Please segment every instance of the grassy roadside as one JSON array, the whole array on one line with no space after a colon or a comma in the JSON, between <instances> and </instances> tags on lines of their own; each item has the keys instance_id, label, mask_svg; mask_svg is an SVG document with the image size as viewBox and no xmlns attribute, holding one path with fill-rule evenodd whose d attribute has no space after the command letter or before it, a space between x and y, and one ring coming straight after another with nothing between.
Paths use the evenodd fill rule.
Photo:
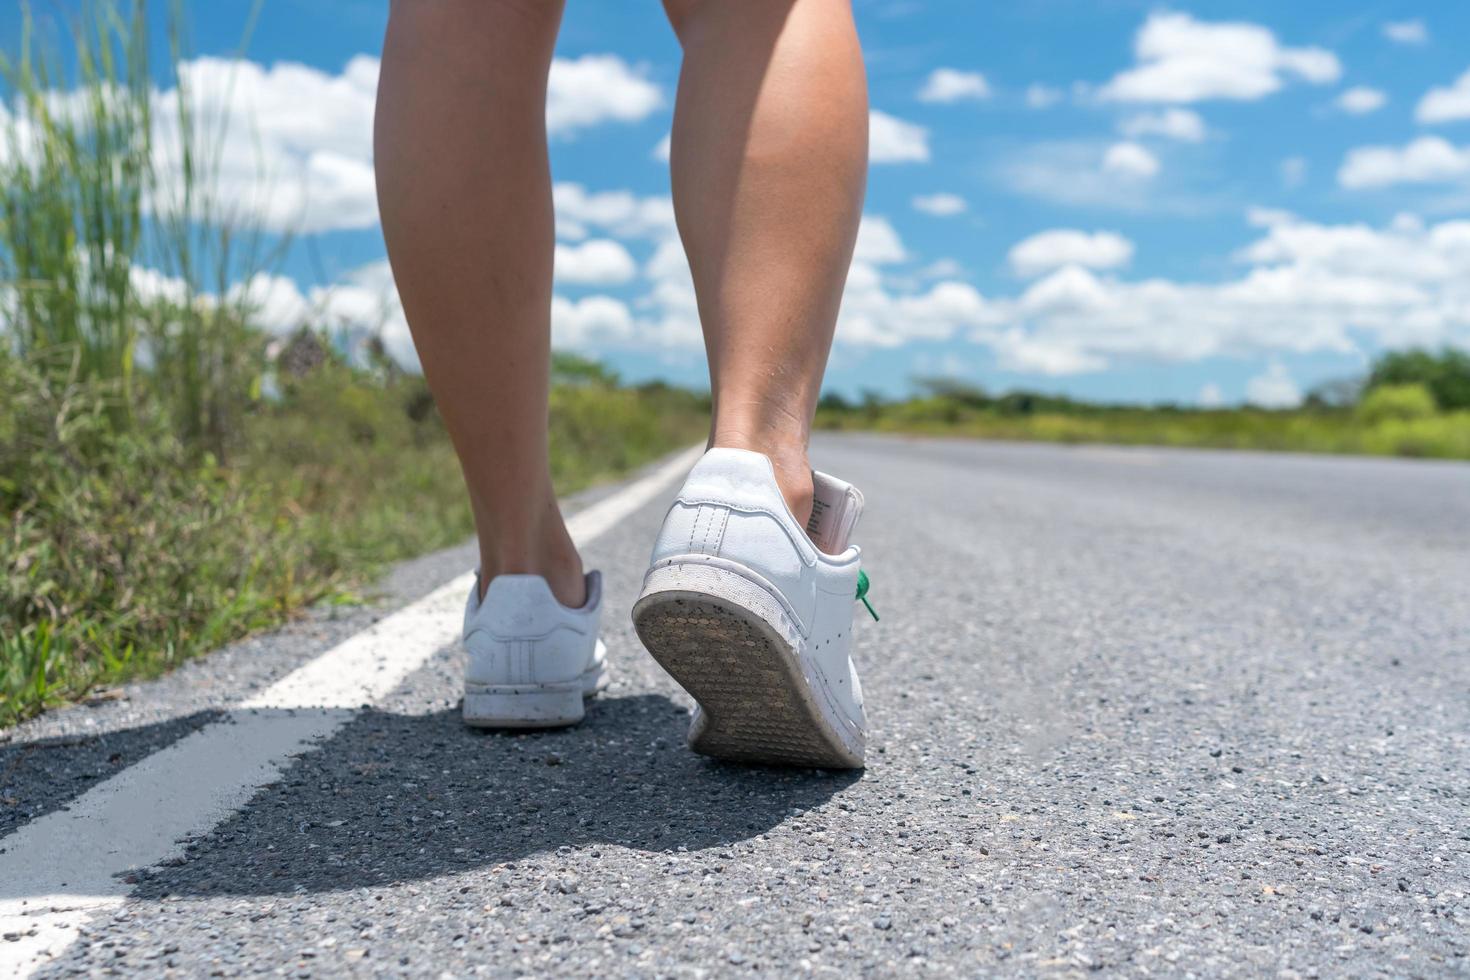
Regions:
<instances>
[{"instance_id":1,"label":"grassy roadside","mask_svg":"<svg viewBox=\"0 0 1470 980\"><path fill-rule=\"evenodd\" d=\"M135 427L118 434L106 419L116 391L105 382L57 383L22 359L0 355L0 495L7 519L0 545L0 727L84 694L95 687L157 674L232 639L283 622L315 602L346 601L385 564L463 540L472 530L457 463L420 378L329 361L245 414L228 463L191 449L147 396L134 395ZM706 405L696 394L661 387L627 388L610 379L580 378L556 384L551 415L554 471L563 494L626 471L705 434Z\"/></svg>"},{"instance_id":2,"label":"grassy roadside","mask_svg":"<svg viewBox=\"0 0 1470 980\"><path fill-rule=\"evenodd\" d=\"M292 337L272 336L259 328L248 282L270 272L290 239L242 222L215 178L227 121L198 118L182 65L177 19L169 64L149 66L148 12L142 0L85 0L59 55L40 49L28 22L18 50L0 52L0 508L0 727L113 682L157 674L221 643L286 620L310 604L347 598L386 563L462 540L472 531L459 470L424 383L386 357L367 323L345 337L308 322ZM555 485L565 493L641 464L705 434L708 402L696 394L657 386L627 387L596 365L563 355L554 364L550 419ZM186 93L169 103L156 94L171 87Z\"/></svg>"},{"instance_id":3,"label":"grassy roadside","mask_svg":"<svg viewBox=\"0 0 1470 980\"><path fill-rule=\"evenodd\" d=\"M817 417L818 428L834 431L860 430L925 435L1073 443L1094 443L1382 455L1421 458L1470 459L1470 357L1451 349L1438 353L1414 351L1383 355L1363 382L1350 384L1332 400L1317 395L1295 410L1271 410L1249 407L1212 409L1191 407L1098 405L1034 393L1015 392L994 396L971 386L944 380L923 381L924 393L898 402L872 397L856 403L833 397L824 398Z\"/></svg>"}]
</instances>

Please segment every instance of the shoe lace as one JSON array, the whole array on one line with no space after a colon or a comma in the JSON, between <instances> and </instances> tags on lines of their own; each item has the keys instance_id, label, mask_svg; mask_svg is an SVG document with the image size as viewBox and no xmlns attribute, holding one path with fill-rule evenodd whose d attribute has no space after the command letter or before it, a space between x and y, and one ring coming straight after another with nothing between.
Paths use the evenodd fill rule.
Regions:
<instances>
[{"instance_id":1,"label":"shoe lace","mask_svg":"<svg viewBox=\"0 0 1470 980\"><path fill-rule=\"evenodd\" d=\"M875 621L879 621L879 617L867 597L870 585L870 581L866 572L860 569L857 582L856 599L862 602L865 607Z\"/></svg>"}]
</instances>

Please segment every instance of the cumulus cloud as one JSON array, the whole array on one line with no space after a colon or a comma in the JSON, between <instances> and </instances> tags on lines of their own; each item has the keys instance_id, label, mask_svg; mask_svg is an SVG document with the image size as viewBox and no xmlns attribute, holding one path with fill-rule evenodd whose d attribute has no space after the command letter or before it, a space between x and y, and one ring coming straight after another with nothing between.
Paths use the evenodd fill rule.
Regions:
<instances>
[{"instance_id":1,"label":"cumulus cloud","mask_svg":"<svg viewBox=\"0 0 1470 980\"><path fill-rule=\"evenodd\" d=\"M590 191L583 185L572 181L555 184L553 191L558 235L565 239L579 240L586 237L589 228L595 228L619 238L647 239L672 236L676 231L672 201L667 195L639 196L627 190Z\"/></svg>"},{"instance_id":2,"label":"cumulus cloud","mask_svg":"<svg viewBox=\"0 0 1470 980\"><path fill-rule=\"evenodd\" d=\"M1425 24L1420 18L1397 22L1388 22L1383 25L1382 30L1384 36L1391 41L1401 44L1418 45L1427 43L1429 39L1429 34Z\"/></svg>"},{"instance_id":3,"label":"cumulus cloud","mask_svg":"<svg viewBox=\"0 0 1470 980\"><path fill-rule=\"evenodd\" d=\"M1335 101L1336 106L1343 111L1355 115L1362 115L1372 113L1383 107L1387 101L1387 95L1380 90L1365 86L1356 86L1343 91Z\"/></svg>"},{"instance_id":4,"label":"cumulus cloud","mask_svg":"<svg viewBox=\"0 0 1470 980\"><path fill-rule=\"evenodd\" d=\"M1026 89L1025 100L1028 107L1035 109L1046 109L1060 102L1064 97L1064 92L1058 88L1035 82Z\"/></svg>"},{"instance_id":5,"label":"cumulus cloud","mask_svg":"<svg viewBox=\"0 0 1470 980\"><path fill-rule=\"evenodd\" d=\"M990 299L986 308L991 320L972 331L971 339L1001 351L1022 348L1032 363L1055 374L1098 369L1125 360L1192 361L1215 356L1252 356L1315 352L1355 353L1365 344L1384 347L1470 345L1470 221L1453 221L1431 226L1406 215L1384 229L1363 225L1318 225L1275 212L1258 216L1271 222L1264 235L1240 251L1236 258L1248 268L1242 276L1215 283L1191 283L1162 279L1130 281L1104 276L1070 264L1029 285L1019 296Z\"/></svg>"},{"instance_id":6,"label":"cumulus cloud","mask_svg":"<svg viewBox=\"0 0 1470 980\"><path fill-rule=\"evenodd\" d=\"M1425 135L1402 147L1386 146L1371 146L1356 148L1349 152L1338 173L1340 186L1351 189L1374 188L1407 183L1443 183L1461 180L1470 175L1470 147L1456 147L1441 137Z\"/></svg>"},{"instance_id":7,"label":"cumulus cloud","mask_svg":"<svg viewBox=\"0 0 1470 980\"><path fill-rule=\"evenodd\" d=\"M1246 388L1246 398L1248 402L1259 407L1274 409L1294 408L1301 404L1302 398L1301 391L1285 366L1278 360L1272 360L1263 372L1249 379Z\"/></svg>"},{"instance_id":8,"label":"cumulus cloud","mask_svg":"<svg viewBox=\"0 0 1470 980\"><path fill-rule=\"evenodd\" d=\"M890 163L929 162L928 129L877 110L872 110L870 114L869 139L869 158L871 163L879 164Z\"/></svg>"},{"instance_id":9,"label":"cumulus cloud","mask_svg":"<svg viewBox=\"0 0 1470 980\"><path fill-rule=\"evenodd\" d=\"M942 217L954 216L965 212L968 208L968 202L961 196L953 193L941 192L928 195L918 195L912 198L911 204L915 209L933 216Z\"/></svg>"},{"instance_id":10,"label":"cumulus cloud","mask_svg":"<svg viewBox=\"0 0 1470 980\"><path fill-rule=\"evenodd\" d=\"M1222 390L1218 384L1213 382L1209 382L1201 386L1195 399L1200 408L1218 408L1223 406L1224 398Z\"/></svg>"},{"instance_id":11,"label":"cumulus cloud","mask_svg":"<svg viewBox=\"0 0 1470 980\"><path fill-rule=\"evenodd\" d=\"M1160 189L1157 179L1164 169L1156 153L1132 140L1113 144L1079 140L1036 143L1001 156L994 166L997 178L1013 191L1056 204L1127 211L1177 211L1194 209L1199 205L1195 199Z\"/></svg>"},{"instance_id":12,"label":"cumulus cloud","mask_svg":"<svg viewBox=\"0 0 1470 980\"><path fill-rule=\"evenodd\" d=\"M851 348L893 349L915 341L964 340L988 349L1006 369L1054 376L1102 370L1119 363L1146 361L1185 362L1220 356L1270 358L1313 352L1349 353L1381 347L1470 345L1470 220L1431 225L1408 215L1385 226L1315 224L1279 210L1256 208L1247 217L1260 233L1233 257L1244 271L1221 281L1184 282L1160 278L1129 280L1117 275L1132 255L1132 244L1113 233L1060 229L1034 236L1012 248L1011 263L1031 281L1015 295L987 296L962 279L963 269L948 261L917 273L904 268L914 257L892 224L876 214L864 217L839 319L838 343ZM557 188L590 228L622 227L653 246L639 273L640 293L632 300L606 295L554 299L552 318L555 344L594 352L623 348L696 355L701 342L697 307L685 255L669 224L648 217L663 213L662 201L619 191L590 192L576 184ZM282 332L306 322L381 334L391 353L408 365L416 362L386 261L364 267L334 286L301 290L287 278L262 276L241 287L265 325ZM1251 397L1262 404L1289 404L1294 387L1269 367ZM149 288L166 292L170 283L157 276ZM593 255L592 240L576 253Z\"/></svg>"},{"instance_id":13,"label":"cumulus cloud","mask_svg":"<svg viewBox=\"0 0 1470 980\"><path fill-rule=\"evenodd\" d=\"M576 245L557 244L555 248L555 276L558 281L571 284L605 286L622 284L631 281L637 273L637 265L630 253L619 242L609 239L595 239Z\"/></svg>"},{"instance_id":14,"label":"cumulus cloud","mask_svg":"<svg viewBox=\"0 0 1470 980\"><path fill-rule=\"evenodd\" d=\"M373 116L379 69L378 59L363 55L352 58L339 74L287 61L268 66L247 60L206 57L185 62L179 70L212 151L220 202L232 208L237 221L255 223L266 230L305 233L372 227L378 219L372 157ZM659 88L616 56L591 54L574 59L555 58L550 73L547 110L548 129L554 136L570 137L595 124L641 121L664 103ZM180 187L184 148L178 126L180 90L160 91L154 114L159 173ZM169 206L166 193L158 206Z\"/></svg>"},{"instance_id":15,"label":"cumulus cloud","mask_svg":"<svg viewBox=\"0 0 1470 980\"><path fill-rule=\"evenodd\" d=\"M1066 266L1079 266L1094 269L1110 269L1124 266L1130 262L1134 253L1134 243L1117 233L1108 231L1087 232L1071 229L1053 229L1031 236L1016 244L1008 253L1008 261L1013 271L1018 275L1029 278Z\"/></svg>"},{"instance_id":16,"label":"cumulus cloud","mask_svg":"<svg viewBox=\"0 0 1470 980\"><path fill-rule=\"evenodd\" d=\"M1431 89L1421 100L1416 107L1416 118L1420 123L1431 124L1466 119L1470 119L1470 71L1466 71L1451 86Z\"/></svg>"},{"instance_id":17,"label":"cumulus cloud","mask_svg":"<svg viewBox=\"0 0 1470 980\"><path fill-rule=\"evenodd\" d=\"M861 220L854 253L854 262L878 265L902 262L909 257L906 249L897 231L887 219L880 216L864 215Z\"/></svg>"},{"instance_id":18,"label":"cumulus cloud","mask_svg":"<svg viewBox=\"0 0 1470 980\"><path fill-rule=\"evenodd\" d=\"M662 91L638 70L612 54L588 54L574 59L554 58L548 81L547 100L547 128L552 135L569 136L582 129L607 122L634 122L644 119L663 104Z\"/></svg>"},{"instance_id":19,"label":"cumulus cloud","mask_svg":"<svg viewBox=\"0 0 1470 980\"><path fill-rule=\"evenodd\" d=\"M1105 153L1102 162L1102 169L1106 172L1130 178L1148 179L1157 175L1160 169L1159 161L1151 152L1136 142L1122 142L1110 146Z\"/></svg>"},{"instance_id":20,"label":"cumulus cloud","mask_svg":"<svg viewBox=\"0 0 1470 980\"><path fill-rule=\"evenodd\" d=\"M985 77L979 72L959 70L942 66L932 71L917 96L920 101L930 103L952 103L964 100L981 101L991 97L991 89Z\"/></svg>"},{"instance_id":21,"label":"cumulus cloud","mask_svg":"<svg viewBox=\"0 0 1470 980\"><path fill-rule=\"evenodd\" d=\"M1159 136L1184 142L1202 142L1206 136L1206 128L1202 118L1194 111L1178 108L1171 108L1153 113L1141 113L1127 117L1120 122L1119 129L1122 134L1134 139L1147 136Z\"/></svg>"},{"instance_id":22,"label":"cumulus cloud","mask_svg":"<svg viewBox=\"0 0 1470 980\"><path fill-rule=\"evenodd\" d=\"M558 295L553 297L551 310L552 342L557 349L583 350L625 344L634 337L636 331L635 318L627 304L615 298L603 295L595 295L574 301Z\"/></svg>"},{"instance_id":23,"label":"cumulus cloud","mask_svg":"<svg viewBox=\"0 0 1470 980\"><path fill-rule=\"evenodd\" d=\"M1185 13L1160 12L1150 15L1135 39L1134 49L1138 65L1115 76L1099 91L1102 99L1129 102L1187 103L1211 99L1256 100L1280 90L1288 78L1298 78L1313 84L1334 83L1341 75L1341 65L1333 53L1319 47L1283 47L1273 32L1263 26L1244 22L1202 22Z\"/></svg>"}]
</instances>

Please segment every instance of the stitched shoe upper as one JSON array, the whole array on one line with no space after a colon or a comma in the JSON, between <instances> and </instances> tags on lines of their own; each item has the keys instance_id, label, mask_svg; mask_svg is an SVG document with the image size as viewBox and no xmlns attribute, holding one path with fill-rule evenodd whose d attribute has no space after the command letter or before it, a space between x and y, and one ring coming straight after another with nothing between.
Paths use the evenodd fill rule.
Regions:
<instances>
[{"instance_id":1,"label":"stitched shoe upper","mask_svg":"<svg viewBox=\"0 0 1470 980\"><path fill-rule=\"evenodd\" d=\"M861 507L861 495L851 490L853 511L839 536L843 549L838 555L821 552L791 513L781 494L769 458L759 453L718 447L708 451L691 472L672 505L653 548L651 566L699 561L718 567L730 567L758 581L783 603L801 634L801 653L815 666L854 720L862 717L862 693L849 654L861 550L844 540ZM817 475L829 485L847 485L821 474Z\"/></svg>"},{"instance_id":2,"label":"stitched shoe upper","mask_svg":"<svg viewBox=\"0 0 1470 980\"><path fill-rule=\"evenodd\" d=\"M478 582L472 590L465 611L463 637L468 656L465 678L470 683L497 685L527 685L575 681L593 667L599 654L597 639L601 607L601 575L595 571L586 574L587 601L578 610L565 607L556 599L545 579L536 575L500 575L491 580L483 601L478 601Z\"/></svg>"}]
</instances>

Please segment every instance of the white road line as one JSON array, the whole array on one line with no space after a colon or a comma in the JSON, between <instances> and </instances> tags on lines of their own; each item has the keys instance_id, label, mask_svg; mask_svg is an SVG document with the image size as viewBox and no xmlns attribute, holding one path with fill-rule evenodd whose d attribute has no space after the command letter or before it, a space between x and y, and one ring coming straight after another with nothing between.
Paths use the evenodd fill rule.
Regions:
<instances>
[{"instance_id":1,"label":"white road line","mask_svg":"<svg viewBox=\"0 0 1470 980\"><path fill-rule=\"evenodd\" d=\"M62 953L91 915L122 905L131 889L119 875L182 854L182 840L203 834L237 811L264 785L276 779L293 758L308 751L352 720L361 708L384 697L439 650L457 638L462 604L474 578L468 572L329 650L230 711L222 719L153 754L84 793L68 807L39 818L0 840L0 976L26 977ZM573 540L582 548L646 505L687 472L703 449L695 446L654 471L568 519Z\"/></svg>"}]
</instances>

